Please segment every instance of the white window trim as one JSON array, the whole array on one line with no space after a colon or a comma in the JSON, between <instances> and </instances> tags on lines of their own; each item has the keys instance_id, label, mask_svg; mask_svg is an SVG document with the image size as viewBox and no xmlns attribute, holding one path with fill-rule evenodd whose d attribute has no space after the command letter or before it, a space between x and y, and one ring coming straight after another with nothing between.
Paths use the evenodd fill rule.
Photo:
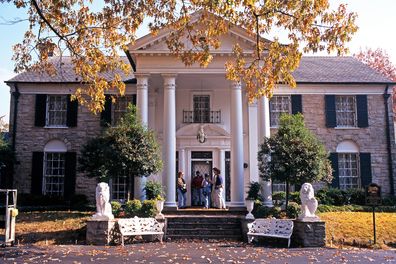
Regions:
<instances>
[{"instance_id":1,"label":"white window trim","mask_svg":"<svg viewBox=\"0 0 396 264\"><path fill-rule=\"evenodd\" d=\"M45 124L44 128L68 128L67 123L67 114L68 110L67 105L67 94L48 94L46 97L46 111ZM63 125L49 125L49 98L52 96L59 96L66 97L66 117L65 124Z\"/></svg>"},{"instance_id":2,"label":"white window trim","mask_svg":"<svg viewBox=\"0 0 396 264\"><path fill-rule=\"evenodd\" d=\"M291 114L292 110L291 99L291 95L289 94L280 94L278 95L273 95L273 97L269 100L269 104L270 104L270 100L275 97L288 97L289 106L288 104L289 111L288 114ZM271 108L269 107L270 128L277 128L280 126L278 125L271 125ZM285 111L284 113L286 113Z\"/></svg>"},{"instance_id":3,"label":"white window trim","mask_svg":"<svg viewBox=\"0 0 396 264\"><path fill-rule=\"evenodd\" d=\"M343 154L352 154L356 155L356 162L357 180L357 184L356 188L361 188L361 181L360 162L360 157L359 153L355 152L339 152L338 155L338 169L340 172L340 166L339 168L340 161L339 156ZM339 188L342 190L354 189L356 187L348 188L342 188L341 185L341 178L347 178L347 177L341 176L339 172L338 178L339 176ZM352 176L348 176L348 179L349 178L353 178Z\"/></svg>"},{"instance_id":4,"label":"white window trim","mask_svg":"<svg viewBox=\"0 0 396 264\"><path fill-rule=\"evenodd\" d=\"M354 97L354 103L355 119L354 121L355 125L353 126L348 125L342 126L338 125L337 122L338 118L337 117L337 110L335 111L336 113L336 125L335 129L359 129L358 124L358 117L357 100L356 95L350 94L337 94L336 97ZM335 101L335 104L337 104L337 98ZM335 108L336 110L336 105Z\"/></svg>"}]
</instances>

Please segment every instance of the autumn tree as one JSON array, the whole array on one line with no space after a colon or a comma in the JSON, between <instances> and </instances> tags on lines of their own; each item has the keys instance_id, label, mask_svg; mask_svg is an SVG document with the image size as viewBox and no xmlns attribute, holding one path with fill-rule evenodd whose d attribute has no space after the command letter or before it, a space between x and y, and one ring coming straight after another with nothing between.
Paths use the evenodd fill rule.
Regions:
<instances>
[{"instance_id":1,"label":"autumn tree","mask_svg":"<svg viewBox=\"0 0 396 264\"><path fill-rule=\"evenodd\" d=\"M362 62L391 80L396 82L396 67L391 61L388 54L384 49L378 48L375 50L369 48L365 50L359 50L361 51L353 56Z\"/></svg>"},{"instance_id":2,"label":"autumn tree","mask_svg":"<svg viewBox=\"0 0 396 264\"><path fill-rule=\"evenodd\" d=\"M124 94L125 85L122 81L121 74L130 71L131 67L120 59L120 50L127 50L127 45L135 41L137 31L145 19L150 22L148 27L153 35L166 26L171 32L166 42L170 51L188 65L196 63L204 67L212 61L211 51L220 48L220 36L226 33L234 25L239 26L250 32L257 40L255 53L247 53L238 45L234 46L235 57L226 64L227 79L245 82L247 95L250 100L265 95L270 95L277 84L282 82L295 88L296 84L291 73L298 67L302 52L313 52L325 50L342 54L347 51L346 44L357 29L355 24L356 14L348 12L344 4L331 11L329 0L238 0L228 1L196 0L192 1L180 0L104 0L103 2L78 0L61 1L43 0L0 0L0 2L13 2L16 6L27 10L29 25L22 42L14 45L15 70L42 69L54 71L48 55L55 52L70 55L76 73L81 76L81 83L88 84L79 88L75 95L79 102L86 105L94 112L102 111L105 100L104 92L116 89L119 93ZM106 81L101 72L114 72L114 79ZM282 44L275 32L282 31L288 37Z\"/></svg>"},{"instance_id":3,"label":"autumn tree","mask_svg":"<svg viewBox=\"0 0 396 264\"><path fill-rule=\"evenodd\" d=\"M286 209L288 204L289 190L289 184L296 184L301 185L306 182L315 182L320 181L331 182L332 178L332 170L330 162L328 158L328 154L324 146L304 124L304 119L302 114L293 115L285 114L280 116L280 124L277 132L269 138L265 138L259 149L258 158L260 176L265 180L273 180L286 183Z\"/></svg>"},{"instance_id":4,"label":"autumn tree","mask_svg":"<svg viewBox=\"0 0 396 264\"><path fill-rule=\"evenodd\" d=\"M130 106L126 114L117 126L108 128L101 136L91 139L83 146L79 160L80 165L79 170L87 173L88 176L96 178L100 181L107 181L111 178L119 176L128 176L130 181L135 177L145 177L158 172L162 169L162 164L160 148L153 131L144 126L136 116L136 107Z\"/></svg>"}]
</instances>

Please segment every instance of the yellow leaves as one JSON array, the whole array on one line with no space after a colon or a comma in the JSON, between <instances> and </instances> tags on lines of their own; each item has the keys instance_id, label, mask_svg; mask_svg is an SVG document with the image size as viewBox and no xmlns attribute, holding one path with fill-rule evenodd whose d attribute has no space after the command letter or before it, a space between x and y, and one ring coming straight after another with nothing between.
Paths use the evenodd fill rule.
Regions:
<instances>
[{"instance_id":1,"label":"yellow leaves","mask_svg":"<svg viewBox=\"0 0 396 264\"><path fill-rule=\"evenodd\" d=\"M126 86L118 74L130 72L130 66L120 62L118 53L120 48L125 49L136 37L135 33L145 18L150 18L150 29L154 35L163 27L169 28L171 32L166 41L170 52L179 57L186 66L198 63L202 67L207 67L213 60L212 52L221 46L220 37L228 32L230 27L236 25L248 31L259 35L257 54L248 53L237 46L234 49L235 58L226 63L226 77L231 80L244 81L249 101L263 95L270 96L277 84L282 83L295 87L295 81L291 74L297 67L301 56L300 49L306 52L322 50L335 51L341 54L347 51L346 44L357 29L355 24L356 14L348 12L345 5L340 5L335 11L329 10L329 0L290 0L286 1L272 0L261 1L245 0L220 1L202 0L185 1L169 0L130 1L124 0L116 1L106 0L103 7L92 9L91 0L59 1L44 0L27 2L14 0L16 7L29 6L29 27L22 42L14 46L15 71L21 71L33 68L48 68L49 54L56 49L65 54L69 53L75 66L75 71L81 78L83 85L77 90L76 98L94 112L100 111L103 107L105 92L112 91L123 94ZM281 45L274 36L272 43L264 40L260 36L279 30L285 31L289 38L288 45ZM113 73L114 78L109 80L103 77L104 72ZM37 63L31 52L39 53ZM38 8L32 4L37 3Z\"/></svg>"}]
</instances>

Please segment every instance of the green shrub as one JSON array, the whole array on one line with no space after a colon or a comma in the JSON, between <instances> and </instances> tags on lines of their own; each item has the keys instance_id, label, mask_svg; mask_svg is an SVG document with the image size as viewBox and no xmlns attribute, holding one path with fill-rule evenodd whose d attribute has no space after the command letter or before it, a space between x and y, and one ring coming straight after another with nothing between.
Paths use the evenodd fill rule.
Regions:
<instances>
[{"instance_id":1,"label":"green shrub","mask_svg":"<svg viewBox=\"0 0 396 264\"><path fill-rule=\"evenodd\" d=\"M327 195L328 189L329 188L326 188L318 190L315 197L317 198L319 204L322 205L331 205L333 203L333 199Z\"/></svg>"},{"instance_id":2,"label":"green shrub","mask_svg":"<svg viewBox=\"0 0 396 264\"><path fill-rule=\"evenodd\" d=\"M392 197L387 197L382 200L382 205L387 206L396 206L396 197L394 196Z\"/></svg>"},{"instance_id":3,"label":"green shrub","mask_svg":"<svg viewBox=\"0 0 396 264\"><path fill-rule=\"evenodd\" d=\"M140 212L142 207L142 204L140 200L139 200L136 199L128 201L125 205L125 210L124 208L125 214L125 216L128 217L140 216Z\"/></svg>"},{"instance_id":4,"label":"green shrub","mask_svg":"<svg viewBox=\"0 0 396 264\"><path fill-rule=\"evenodd\" d=\"M74 194L70 199L70 207L73 209L77 210L81 210L86 208L89 206L89 202L86 196L87 195L81 194Z\"/></svg>"},{"instance_id":5,"label":"green shrub","mask_svg":"<svg viewBox=\"0 0 396 264\"><path fill-rule=\"evenodd\" d=\"M257 218L271 218L269 217L279 218L281 213L281 211L280 207L269 207L263 206L261 205L260 207L259 205L253 213L256 219Z\"/></svg>"},{"instance_id":6,"label":"green shrub","mask_svg":"<svg viewBox=\"0 0 396 264\"><path fill-rule=\"evenodd\" d=\"M286 193L284 192L274 192L272 195L272 199L276 201L284 201L286 197Z\"/></svg>"},{"instance_id":7,"label":"green shrub","mask_svg":"<svg viewBox=\"0 0 396 264\"><path fill-rule=\"evenodd\" d=\"M372 208L371 206L351 205L340 206L324 205L319 205L318 208L317 212L319 213L332 212L372 212ZM376 207L376 211L379 212L396 212L396 207L392 206L378 206L380 207Z\"/></svg>"},{"instance_id":8,"label":"green shrub","mask_svg":"<svg viewBox=\"0 0 396 264\"><path fill-rule=\"evenodd\" d=\"M290 218L297 218L301 211L300 209L300 205L295 202L290 202L287 207L287 216Z\"/></svg>"},{"instance_id":9,"label":"green shrub","mask_svg":"<svg viewBox=\"0 0 396 264\"><path fill-rule=\"evenodd\" d=\"M112 201L111 204L112 208L112 212L114 216L119 217L120 214L122 210L122 206L120 202L114 201Z\"/></svg>"},{"instance_id":10,"label":"green shrub","mask_svg":"<svg viewBox=\"0 0 396 264\"><path fill-rule=\"evenodd\" d=\"M159 196L163 197L164 195L163 189L161 183L156 181L150 180L151 181L147 181L144 190L145 188L146 196L147 200L154 200Z\"/></svg>"},{"instance_id":11,"label":"green shrub","mask_svg":"<svg viewBox=\"0 0 396 264\"><path fill-rule=\"evenodd\" d=\"M296 192L291 192L289 196L289 201L294 202L300 204L301 202L300 198L300 194L297 190Z\"/></svg>"},{"instance_id":12,"label":"green shrub","mask_svg":"<svg viewBox=\"0 0 396 264\"><path fill-rule=\"evenodd\" d=\"M154 200L145 200L142 205L141 208L140 213L140 217L155 217L156 213L157 215L156 205L156 201Z\"/></svg>"},{"instance_id":13,"label":"green shrub","mask_svg":"<svg viewBox=\"0 0 396 264\"><path fill-rule=\"evenodd\" d=\"M346 198L348 204L361 205L365 205L365 193L363 189L349 189L343 192Z\"/></svg>"},{"instance_id":14,"label":"green shrub","mask_svg":"<svg viewBox=\"0 0 396 264\"><path fill-rule=\"evenodd\" d=\"M260 185L258 182L250 182L249 187L249 189L247 193L247 198L245 199L252 200L259 200L260 198L260 194L259 194L261 186Z\"/></svg>"}]
</instances>

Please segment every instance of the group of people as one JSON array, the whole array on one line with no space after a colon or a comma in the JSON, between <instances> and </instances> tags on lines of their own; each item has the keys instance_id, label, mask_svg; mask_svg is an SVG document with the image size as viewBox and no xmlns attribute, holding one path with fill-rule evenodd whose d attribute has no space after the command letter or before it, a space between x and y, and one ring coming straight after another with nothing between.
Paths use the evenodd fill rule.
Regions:
<instances>
[{"instance_id":1,"label":"group of people","mask_svg":"<svg viewBox=\"0 0 396 264\"><path fill-rule=\"evenodd\" d=\"M223 196L224 190L223 178L220 174L220 170L216 167L212 169L214 175L212 179L208 174L203 175L197 170L194 177L193 177L191 186L192 188L192 206L202 206L207 209L211 207L222 209L226 209L224 198ZM177 186L178 202L178 208L186 208L186 196L187 190L183 172L178 172Z\"/></svg>"}]
</instances>

